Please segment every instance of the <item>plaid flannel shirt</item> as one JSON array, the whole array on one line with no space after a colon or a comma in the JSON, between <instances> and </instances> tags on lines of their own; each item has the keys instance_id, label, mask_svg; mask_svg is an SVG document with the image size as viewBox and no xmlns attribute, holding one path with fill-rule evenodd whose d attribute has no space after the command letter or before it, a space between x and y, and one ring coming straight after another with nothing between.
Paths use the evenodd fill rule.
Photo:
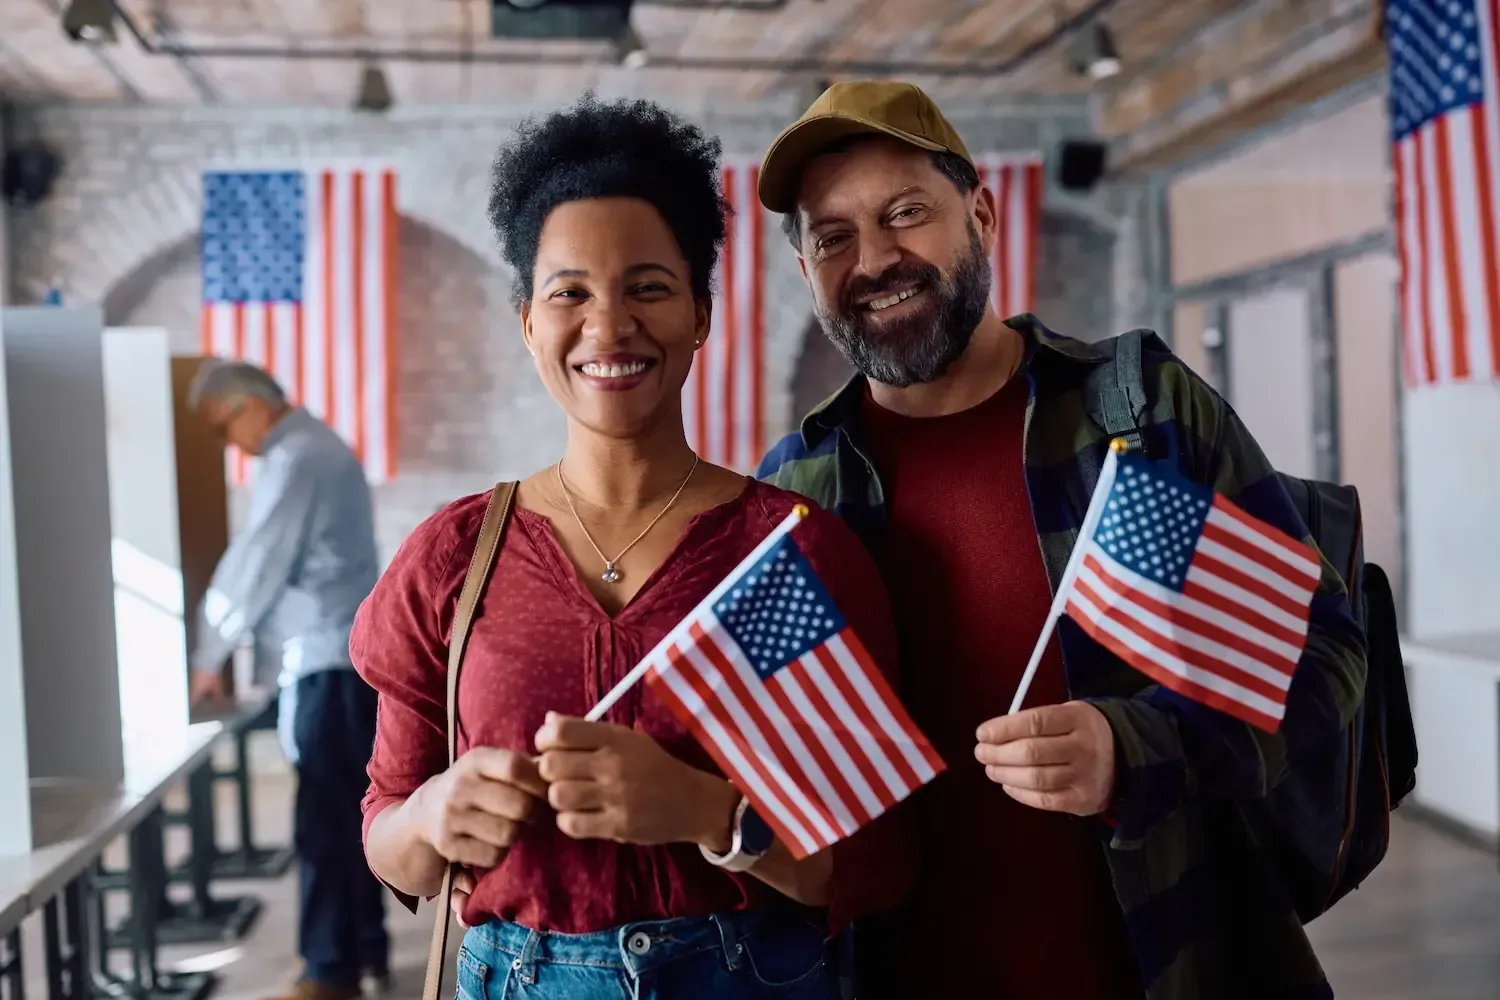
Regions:
<instances>
[{"instance_id":1,"label":"plaid flannel shirt","mask_svg":"<svg viewBox=\"0 0 1500 1000\"><path fill-rule=\"evenodd\" d=\"M1278 887L1279 864L1264 836L1268 824L1300 832L1329 828L1326 805L1298 792L1305 779L1338 766L1338 750L1362 696L1366 667L1364 637L1351 616L1343 583L1325 559L1322 582L1312 604L1310 632L1279 733L1271 735L1156 685L1090 639L1065 616L1057 627L1070 693L1094 704L1107 716L1117 740L1117 791L1109 822L1097 823L1147 997L1151 1000L1326 998L1333 994L1286 892ZM1087 414L1083 390L1085 375L1109 356L1092 345L1055 335L1029 314L1005 321L1028 340L1022 372L1030 387L1025 428L1025 467L1035 529L1054 592L1065 569L1109 442ZM1146 435L1152 458L1173 460L1187 478L1212 487L1252 515L1299 538L1311 538L1260 448L1226 402L1152 336L1144 344L1142 366L1148 401ZM857 377L771 450L759 469L760 478L797 492L843 516L878 556L881 546L884 492L875 469L861 449L859 418L864 381ZM1327 866L1336 865L1338 844L1320 844Z\"/></svg>"}]
</instances>

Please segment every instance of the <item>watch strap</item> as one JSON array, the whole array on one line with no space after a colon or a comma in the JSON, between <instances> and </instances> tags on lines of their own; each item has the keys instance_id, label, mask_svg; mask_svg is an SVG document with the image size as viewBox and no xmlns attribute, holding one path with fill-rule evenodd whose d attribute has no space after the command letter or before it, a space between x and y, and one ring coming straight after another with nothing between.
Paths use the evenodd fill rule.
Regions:
<instances>
[{"instance_id":1,"label":"watch strap","mask_svg":"<svg viewBox=\"0 0 1500 1000\"><path fill-rule=\"evenodd\" d=\"M746 871L756 863L765 851L751 853L745 849L744 836L745 816L750 807L748 798L741 797L733 815L731 844L729 852L721 855L712 851L704 845L700 845L700 851L706 860L723 870L736 873Z\"/></svg>"}]
</instances>

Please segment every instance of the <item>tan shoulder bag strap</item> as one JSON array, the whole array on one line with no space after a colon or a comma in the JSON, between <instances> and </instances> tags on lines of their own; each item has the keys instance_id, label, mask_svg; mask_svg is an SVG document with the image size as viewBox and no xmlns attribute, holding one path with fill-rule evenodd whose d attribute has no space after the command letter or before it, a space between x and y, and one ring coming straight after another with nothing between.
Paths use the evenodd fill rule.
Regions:
<instances>
[{"instance_id":1,"label":"tan shoulder bag strap","mask_svg":"<svg viewBox=\"0 0 1500 1000\"><path fill-rule=\"evenodd\" d=\"M450 768L456 760L457 732L457 695L459 674L474 615L491 573L504 531L513 509L517 483L503 483L494 487L485 511L478 538L460 594L453 622L447 670L446 721L448 761ZM451 911L455 866L450 865L444 876L439 894L422 997L426 1000L438 1000L441 993Z\"/></svg>"}]
</instances>

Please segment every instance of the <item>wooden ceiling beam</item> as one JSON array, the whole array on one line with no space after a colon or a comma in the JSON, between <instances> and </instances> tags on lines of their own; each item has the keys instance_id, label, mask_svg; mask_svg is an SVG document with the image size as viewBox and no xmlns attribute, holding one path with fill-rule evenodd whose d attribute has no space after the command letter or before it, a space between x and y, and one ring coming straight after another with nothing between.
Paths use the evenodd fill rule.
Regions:
<instances>
[{"instance_id":1,"label":"wooden ceiling beam","mask_svg":"<svg viewBox=\"0 0 1500 1000\"><path fill-rule=\"evenodd\" d=\"M1131 173L1168 166L1231 138L1238 132L1275 119L1291 109L1316 100L1361 79L1383 71L1386 53L1373 0L1262 0L1255 15L1227 22L1228 37L1215 38L1183 51L1180 60L1161 66L1157 72L1142 78L1102 105L1100 118L1105 134L1112 135L1110 159L1112 174Z\"/></svg>"}]
</instances>

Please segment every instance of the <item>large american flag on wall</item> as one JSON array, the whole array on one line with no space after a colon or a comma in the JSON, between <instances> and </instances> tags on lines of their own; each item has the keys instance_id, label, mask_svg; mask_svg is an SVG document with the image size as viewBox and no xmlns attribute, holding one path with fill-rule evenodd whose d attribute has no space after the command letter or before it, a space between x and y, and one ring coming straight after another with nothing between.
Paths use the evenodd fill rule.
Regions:
<instances>
[{"instance_id":1,"label":"large american flag on wall","mask_svg":"<svg viewBox=\"0 0 1500 1000\"><path fill-rule=\"evenodd\" d=\"M1034 310L1034 291L1040 217L1043 195L1043 161L1039 155L1007 156L980 157L978 162L981 184L989 188L996 203L998 238L992 261L992 305L1003 318Z\"/></svg>"},{"instance_id":2,"label":"large american flag on wall","mask_svg":"<svg viewBox=\"0 0 1500 1000\"><path fill-rule=\"evenodd\" d=\"M1394 148L1396 230L1400 263L1404 366L1408 386L1422 386L1497 379L1500 375L1500 221L1496 200L1500 193L1500 93L1497 89L1497 50L1500 46L1500 0L1387 0L1385 11L1390 63L1390 110Z\"/></svg>"},{"instance_id":3,"label":"large american flag on wall","mask_svg":"<svg viewBox=\"0 0 1500 1000\"><path fill-rule=\"evenodd\" d=\"M267 170L214 170L203 175L201 340L204 354L253 361L275 376L291 398L341 433L361 459L372 482L383 482L395 474L394 381L397 233L396 174L388 168L359 166L321 169ZM234 454L229 473L238 484L248 480L247 457Z\"/></svg>"},{"instance_id":4,"label":"large american flag on wall","mask_svg":"<svg viewBox=\"0 0 1500 1000\"><path fill-rule=\"evenodd\" d=\"M683 393L684 417L688 441L704 460L747 473L753 471L765 452L765 302L764 215L756 195L759 167L755 160L727 160L722 169L723 191L732 211L716 280L711 332L698 354Z\"/></svg>"}]
</instances>

